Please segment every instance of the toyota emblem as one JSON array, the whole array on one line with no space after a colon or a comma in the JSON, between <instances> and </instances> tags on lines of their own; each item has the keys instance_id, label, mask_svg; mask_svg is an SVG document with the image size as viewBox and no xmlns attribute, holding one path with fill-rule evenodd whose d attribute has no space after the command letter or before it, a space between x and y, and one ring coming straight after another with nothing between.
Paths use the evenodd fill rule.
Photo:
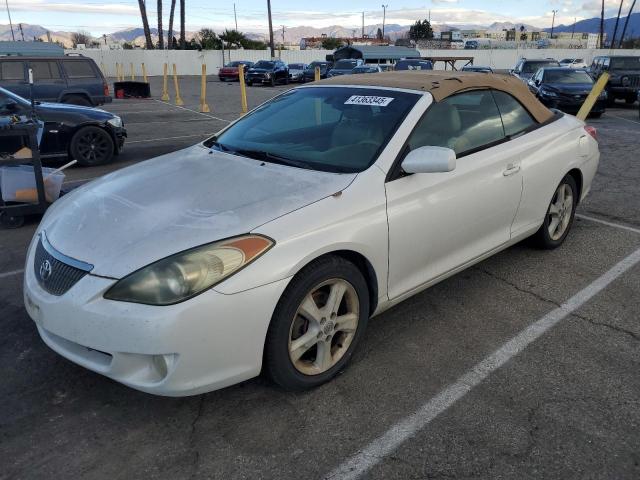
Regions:
<instances>
[{"instance_id":1,"label":"toyota emblem","mask_svg":"<svg viewBox=\"0 0 640 480\"><path fill-rule=\"evenodd\" d=\"M52 272L52 266L50 262L50 261L45 259L40 265L39 274L42 281L45 281L51 276Z\"/></svg>"}]
</instances>

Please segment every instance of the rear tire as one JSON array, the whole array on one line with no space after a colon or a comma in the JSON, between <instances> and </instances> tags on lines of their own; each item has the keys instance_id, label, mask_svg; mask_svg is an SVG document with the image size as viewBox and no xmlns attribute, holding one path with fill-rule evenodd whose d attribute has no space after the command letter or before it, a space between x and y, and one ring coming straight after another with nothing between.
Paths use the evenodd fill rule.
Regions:
<instances>
[{"instance_id":1,"label":"rear tire","mask_svg":"<svg viewBox=\"0 0 640 480\"><path fill-rule=\"evenodd\" d=\"M113 157L115 149L113 140L108 132L101 128L96 126L85 126L77 131L72 138L70 145L70 152L72 157L77 160L80 165L87 166L101 165L109 162Z\"/></svg>"},{"instance_id":2,"label":"rear tire","mask_svg":"<svg viewBox=\"0 0 640 480\"><path fill-rule=\"evenodd\" d=\"M71 104L75 105L82 106L92 107L93 105L86 97L79 95L68 95L62 99L62 103Z\"/></svg>"},{"instance_id":3,"label":"rear tire","mask_svg":"<svg viewBox=\"0 0 640 480\"><path fill-rule=\"evenodd\" d=\"M571 175L566 175L555 190L546 213L544 221L542 225L539 229L531 238L534 245L543 249L554 249L562 245L571 228L574 218L577 205L579 192L575 181Z\"/></svg>"},{"instance_id":4,"label":"rear tire","mask_svg":"<svg viewBox=\"0 0 640 480\"><path fill-rule=\"evenodd\" d=\"M331 255L313 261L294 277L277 304L267 334L264 353L264 371L271 379L286 390L298 391L316 387L332 379L346 366L362 336L367 324L369 315L369 291L363 275L355 265L340 257Z\"/></svg>"}]
</instances>

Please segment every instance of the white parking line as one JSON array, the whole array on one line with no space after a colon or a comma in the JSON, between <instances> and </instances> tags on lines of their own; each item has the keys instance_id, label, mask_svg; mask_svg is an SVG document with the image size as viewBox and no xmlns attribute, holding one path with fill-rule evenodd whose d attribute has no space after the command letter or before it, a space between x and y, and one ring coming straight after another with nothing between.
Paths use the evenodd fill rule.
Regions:
<instances>
[{"instance_id":1,"label":"white parking line","mask_svg":"<svg viewBox=\"0 0 640 480\"><path fill-rule=\"evenodd\" d=\"M607 112L607 116L622 120L636 124L640 125L640 122L615 115L613 115Z\"/></svg>"},{"instance_id":2,"label":"white parking line","mask_svg":"<svg viewBox=\"0 0 640 480\"><path fill-rule=\"evenodd\" d=\"M228 123L231 123L231 120L228 120L218 117L192 109L182 106L181 106L170 104L165 103L159 100L154 99L154 101L166 105L176 108L184 110L201 115L207 117Z\"/></svg>"},{"instance_id":3,"label":"white parking line","mask_svg":"<svg viewBox=\"0 0 640 480\"><path fill-rule=\"evenodd\" d=\"M581 214L576 214L575 216L581 219L598 223L606 225L612 227L629 231L640 234L640 229L628 226L623 224L615 223L599 219L598 218Z\"/></svg>"},{"instance_id":4,"label":"white parking line","mask_svg":"<svg viewBox=\"0 0 640 480\"><path fill-rule=\"evenodd\" d=\"M324 478L330 479L337 478L343 480L358 479L401 445L416 434L487 378L492 373L501 367L562 320L579 308L640 261L640 248L618 263L605 273L560 306L526 328L460 377L454 382L424 404L415 412L394 425L383 434L350 458L345 461Z\"/></svg>"},{"instance_id":5,"label":"white parking line","mask_svg":"<svg viewBox=\"0 0 640 480\"><path fill-rule=\"evenodd\" d=\"M3 273L0 273L0 278L5 278L11 276L20 274L24 272L24 269L19 269L21 270L16 270Z\"/></svg>"},{"instance_id":6,"label":"white parking line","mask_svg":"<svg viewBox=\"0 0 640 480\"><path fill-rule=\"evenodd\" d=\"M165 124L170 123L175 121L173 120L160 120L162 121L157 121L135 122L126 122L125 125L127 127L134 125L139 125L139 124L143 125L156 124ZM214 118L201 118L194 118L180 119L179 121L180 123L191 122L200 122L215 121L219 121Z\"/></svg>"},{"instance_id":7,"label":"white parking line","mask_svg":"<svg viewBox=\"0 0 640 480\"><path fill-rule=\"evenodd\" d=\"M170 137L166 137L150 139L145 140L129 141L126 143L129 144L144 143L148 142L168 140L185 138L196 137L204 137L212 135L212 133L204 133L200 134L195 134L178 136Z\"/></svg>"}]
</instances>

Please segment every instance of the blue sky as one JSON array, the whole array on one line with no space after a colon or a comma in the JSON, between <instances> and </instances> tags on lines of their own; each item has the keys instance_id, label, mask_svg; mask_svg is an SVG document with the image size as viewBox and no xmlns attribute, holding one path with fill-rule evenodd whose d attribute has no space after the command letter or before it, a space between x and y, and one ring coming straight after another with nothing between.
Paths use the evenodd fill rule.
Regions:
<instances>
[{"instance_id":1,"label":"blue sky","mask_svg":"<svg viewBox=\"0 0 640 480\"><path fill-rule=\"evenodd\" d=\"M388 4L387 23L408 24L426 16L430 8L433 23L459 24L463 23L488 24L497 21L523 22L541 27L549 27L551 23L551 10L558 10L555 24L572 23L574 18L580 19L598 16L600 11L600 0L432 0L383 0ZM68 31L87 30L94 34L108 33L125 28L141 26L136 0L8 0L14 24L20 22L41 25L53 31L62 30ZM274 25L323 27L334 25L357 28L361 21L361 12L365 11L365 23L370 24L380 23L382 19L381 3L372 1L350 0L319 0L302 2L298 0L272 0L273 19ZM187 30L196 30L205 26L218 30L225 27L233 28L233 0L187 0ZM235 0L239 29L246 31L267 31L266 0ZM619 0L606 0L606 16L614 16L617 12ZM147 0L150 22L155 23L157 0ZM165 29L168 22L170 0L163 0ZM8 20L5 9L0 7L0 24L7 24ZM624 12L628 10L631 0L625 0Z\"/></svg>"}]
</instances>

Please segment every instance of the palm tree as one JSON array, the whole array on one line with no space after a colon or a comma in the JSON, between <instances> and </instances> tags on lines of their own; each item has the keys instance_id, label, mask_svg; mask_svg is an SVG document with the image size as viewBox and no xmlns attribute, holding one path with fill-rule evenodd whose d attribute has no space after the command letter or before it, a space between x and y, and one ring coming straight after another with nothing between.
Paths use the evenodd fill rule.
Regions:
<instances>
[{"instance_id":1,"label":"palm tree","mask_svg":"<svg viewBox=\"0 0 640 480\"><path fill-rule=\"evenodd\" d=\"M162 0L158 0L157 3L158 28L158 48L160 49L164 49L163 29L162 20Z\"/></svg>"},{"instance_id":2,"label":"palm tree","mask_svg":"<svg viewBox=\"0 0 640 480\"><path fill-rule=\"evenodd\" d=\"M173 43L173 34L174 36L173 28L174 14L175 10L176 0L172 0L171 3L169 22L168 39L167 38L168 48L171 49L176 47Z\"/></svg>"},{"instance_id":3,"label":"palm tree","mask_svg":"<svg viewBox=\"0 0 640 480\"><path fill-rule=\"evenodd\" d=\"M619 43L619 48L621 48L626 32L627 26L633 10L637 0L633 0L632 4L631 5L626 19L624 25L621 37Z\"/></svg>"},{"instance_id":4,"label":"palm tree","mask_svg":"<svg viewBox=\"0 0 640 480\"><path fill-rule=\"evenodd\" d=\"M625 0L621 0L620 3L618 13L616 19L615 25L612 38L611 37L610 46L611 48L615 48L615 40L618 28L619 21L620 19L621 11L624 1Z\"/></svg>"},{"instance_id":5,"label":"palm tree","mask_svg":"<svg viewBox=\"0 0 640 480\"><path fill-rule=\"evenodd\" d=\"M185 48L186 39L185 41L185 0L180 0L180 37L179 41L181 50Z\"/></svg>"},{"instance_id":6,"label":"palm tree","mask_svg":"<svg viewBox=\"0 0 640 480\"><path fill-rule=\"evenodd\" d=\"M219 38L225 42L227 48L231 48L235 46L237 48L241 48L242 44L246 39L245 35L243 33L236 30L231 30L225 29L224 33L220 34Z\"/></svg>"},{"instance_id":7,"label":"palm tree","mask_svg":"<svg viewBox=\"0 0 640 480\"><path fill-rule=\"evenodd\" d=\"M138 0L142 21L145 38L146 48L149 49L153 49L153 44L150 31L147 14L145 0Z\"/></svg>"}]
</instances>

